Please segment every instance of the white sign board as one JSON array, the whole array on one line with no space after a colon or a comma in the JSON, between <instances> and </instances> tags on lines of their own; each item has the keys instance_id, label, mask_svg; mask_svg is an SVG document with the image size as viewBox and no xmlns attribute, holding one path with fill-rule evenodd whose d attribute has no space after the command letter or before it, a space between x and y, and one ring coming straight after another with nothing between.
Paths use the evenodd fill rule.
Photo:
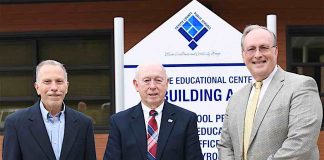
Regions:
<instances>
[{"instance_id":1,"label":"white sign board","mask_svg":"<svg viewBox=\"0 0 324 160\"><path fill-rule=\"evenodd\" d=\"M139 103L140 98L133 86L132 81L134 77L135 68L140 64L151 61L155 61L164 65L170 78L170 82L166 97L169 102L192 111L198 115L198 129L201 147L204 155L204 160L214 160L218 159L218 154L216 146L220 138L221 129L224 115L228 101L232 94L243 86L251 81L252 79L242 60L240 44L241 33L197 1L194 0L165 22L125 54L124 61L124 80L125 95L124 104L129 108Z\"/></svg>"}]
</instances>

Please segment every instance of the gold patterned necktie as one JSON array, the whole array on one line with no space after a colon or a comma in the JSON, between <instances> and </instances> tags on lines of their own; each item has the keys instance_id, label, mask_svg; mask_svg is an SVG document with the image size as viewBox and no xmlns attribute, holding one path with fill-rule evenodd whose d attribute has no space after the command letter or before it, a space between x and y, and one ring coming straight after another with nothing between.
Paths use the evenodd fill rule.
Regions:
<instances>
[{"instance_id":1,"label":"gold patterned necktie","mask_svg":"<svg viewBox=\"0 0 324 160\"><path fill-rule=\"evenodd\" d=\"M243 146L244 156L244 160L247 160L247 150L248 152L250 138L253 125L253 122L257 107L259 96L262 85L262 81L260 82L255 82L255 89L253 95L253 96L249 102L246 110L244 128L244 135Z\"/></svg>"}]
</instances>

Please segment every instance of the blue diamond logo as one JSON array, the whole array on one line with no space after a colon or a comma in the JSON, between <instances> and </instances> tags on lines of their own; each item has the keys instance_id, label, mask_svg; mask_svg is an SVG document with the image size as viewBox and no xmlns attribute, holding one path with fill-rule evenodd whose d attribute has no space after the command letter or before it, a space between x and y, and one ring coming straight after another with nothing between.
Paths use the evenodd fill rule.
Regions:
<instances>
[{"instance_id":1,"label":"blue diamond logo","mask_svg":"<svg viewBox=\"0 0 324 160\"><path fill-rule=\"evenodd\" d=\"M192 36L190 37L194 37L198 31L194 28L192 28L187 32Z\"/></svg>"},{"instance_id":2,"label":"blue diamond logo","mask_svg":"<svg viewBox=\"0 0 324 160\"><path fill-rule=\"evenodd\" d=\"M188 22L185 23L185 25L184 23L182 27L187 31L193 26Z\"/></svg>"},{"instance_id":3,"label":"blue diamond logo","mask_svg":"<svg viewBox=\"0 0 324 160\"><path fill-rule=\"evenodd\" d=\"M193 40L191 43L190 42L188 46L193 50L198 46Z\"/></svg>"},{"instance_id":4,"label":"blue diamond logo","mask_svg":"<svg viewBox=\"0 0 324 160\"><path fill-rule=\"evenodd\" d=\"M200 29L204 27L203 26L194 16L191 16L188 21L198 30L202 30Z\"/></svg>"},{"instance_id":5,"label":"blue diamond logo","mask_svg":"<svg viewBox=\"0 0 324 160\"><path fill-rule=\"evenodd\" d=\"M197 43L208 31L207 27L201 22L202 18L198 19L195 15L191 15L178 30L181 35L186 39L187 39L189 43L188 45L193 51L198 45L198 43Z\"/></svg>"}]
</instances>

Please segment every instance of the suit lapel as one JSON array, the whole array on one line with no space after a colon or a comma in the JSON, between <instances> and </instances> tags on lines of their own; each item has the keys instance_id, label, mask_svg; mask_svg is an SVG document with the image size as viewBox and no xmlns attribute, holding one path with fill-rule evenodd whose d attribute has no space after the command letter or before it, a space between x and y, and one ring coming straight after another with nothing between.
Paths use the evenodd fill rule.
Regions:
<instances>
[{"instance_id":1,"label":"suit lapel","mask_svg":"<svg viewBox=\"0 0 324 160\"><path fill-rule=\"evenodd\" d=\"M147 145L146 130L144 118L143 111L140 103L134 109L131 114L130 119L130 123L131 127L136 139L138 146L139 150L143 157L143 159L146 159L147 155L146 156L147 150Z\"/></svg>"},{"instance_id":2,"label":"suit lapel","mask_svg":"<svg viewBox=\"0 0 324 160\"><path fill-rule=\"evenodd\" d=\"M237 118L238 128L239 141L239 145L241 150L241 155L243 152L243 136L244 130L245 114L248 103L249 98L252 87L252 84L247 84L240 92L240 96L239 94L240 100L239 102L238 100L238 104L235 104L234 107L236 107L238 112ZM243 109L242 110L242 111L239 110Z\"/></svg>"},{"instance_id":3,"label":"suit lapel","mask_svg":"<svg viewBox=\"0 0 324 160\"><path fill-rule=\"evenodd\" d=\"M67 159L68 154L70 151L75 141L76 136L77 138L77 134L79 131L79 127L76 115L72 112L70 108L66 107L65 116L65 124L64 135L61 152L60 159Z\"/></svg>"},{"instance_id":4,"label":"suit lapel","mask_svg":"<svg viewBox=\"0 0 324 160\"><path fill-rule=\"evenodd\" d=\"M280 90L282 88L284 80L284 72L279 66L278 69L270 83L261 101L258 109L253 123L253 127L251 133L250 143L252 142L261 124L261 123L265 116L273 100Z\"/></svg>"},{"instance_id":5,"label":"suit lapel","mask_svg":"<svg viewBox=\"0 0 324 160\"><path fill-rule=\"evenodd\" d=\"M162 113L161 124L160 124L161 126L159 130L158 142L157 155L157 159L160 159L164 149L166 145L170 134L176 121L176 116L174 110L171 105L166 101L165 101Z\"/></svg>"},{"instance_id":6,"label":"suit lapel","mask_svg":"<svg viewBox=\"0 0 324 160\"><path fill-rule=\"evenodd\" d=\"M29 128L33 136L33 137L45 154L48 158L49 159L55 159L55 155L50 142L46 128L42 117L40 109L39 102L35 104L30 108L30 113L27 114L30 115L28 119L30 121L27 123L30 123Z\"/></svg>"}]
</instances>

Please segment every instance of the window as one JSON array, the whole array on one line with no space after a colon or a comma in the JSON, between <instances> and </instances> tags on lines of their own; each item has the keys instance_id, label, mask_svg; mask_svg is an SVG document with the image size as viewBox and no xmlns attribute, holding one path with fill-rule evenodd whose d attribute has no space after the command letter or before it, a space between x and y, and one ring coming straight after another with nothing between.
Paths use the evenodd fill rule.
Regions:
<instances>
[{"instance_id":1,"label":"window","mask_svg":"<svg viewBox=\"0 0 324 160\"><path fill-rule=\"evenodd\" d=\"M0 34L0 121L0 131L3 131L4 123L6 116L20 109L33 105L38 99L37 95L33 86L35 79L35 69L37 64L43 60L50 59L56 60L64 64L68 72L69 90L64 102L69 106L86 114L92 118L96 132L106 132L108 129L108 117L114 112L113 99L114 95L113 72L113 36L111 31L100 30L94 31L53 32L39 33L20 33Z\"/></svg>"},{"instance_id":2,"label":"window","mask_svg":"<svg viewBox=\"0 0 324 160\"><path fill-rule=\"evenodd\" d=\"M324 105L324 26L288 26L287 29L287 70L296 73L306 75L313 77L316 81L318 85L321 99ZM322 122L322 130L324 130L324 125Z\"/></svg>"}]
</instances>

